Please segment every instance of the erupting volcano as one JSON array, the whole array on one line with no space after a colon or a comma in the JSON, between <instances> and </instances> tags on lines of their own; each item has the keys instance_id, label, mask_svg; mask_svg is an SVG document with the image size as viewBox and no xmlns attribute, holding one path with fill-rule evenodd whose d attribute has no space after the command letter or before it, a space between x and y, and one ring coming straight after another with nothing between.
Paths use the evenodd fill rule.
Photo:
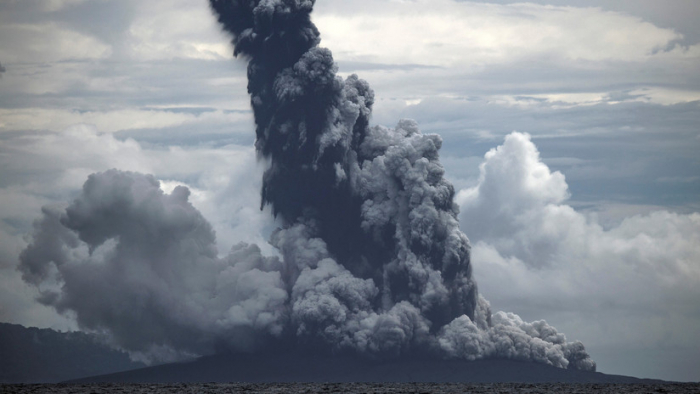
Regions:
<instances>
[{"instance_id":1,"label":"erupting volcano","mask_svg":"<svg viewBox=\"0 0 700 394\"><path fill-rule=\"evenodd\" d=\"M369 125L374 95L368 83L354 75L340 78L330 50L319 47L320 35L311 20L313 0L210 0L211 6L225 31L233 37L234 54L248 60L248 89L255 118L256 148L265 167L262 190L262 206L269 205L282 224L269 241L280 253L266 257L256 245L238 244L224 257L218 256L213 228L188 200L190 190L181 186L166 195L154 176L115 170L90 175L79 196L65 209L45 208L42 219L36 222L32 242L20 255L24 280L40 288L43 304L74 314L82 330L102 333L112 344L146 360L163 360L227 352L341 355L361 356L376 360L426 357L470 360L496 358L531 361L568 369L595 370L595 365L580 342L570 342L546 321L526 322L513 313L492 312L488 302L479 295L472 271L469 240L459 227L453 187L446 179L438 157L442 141L438 135L421 133L413 120L400 120L395 128Z\"/></svg>"}]
</instances>

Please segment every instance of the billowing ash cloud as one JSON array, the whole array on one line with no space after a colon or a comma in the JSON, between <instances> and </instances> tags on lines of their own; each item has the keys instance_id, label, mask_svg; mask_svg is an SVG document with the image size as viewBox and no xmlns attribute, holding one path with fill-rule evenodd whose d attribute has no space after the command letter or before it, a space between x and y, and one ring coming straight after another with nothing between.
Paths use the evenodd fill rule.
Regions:
<instances>
[{"instance_id":1,"label":"billowing ash cloud","mask_svg":"<svg viewBox=\"0 0 700 394\"><path fill-rule=\"evenodd\" d=\"M472 278L468 238L459 230L453 187L446 179L437 155L443 141L436 135L422 135L414 121L403 120L394 128L368 126L374 94L366 82L355 76L339 78L330 51L318 47L319 33L309 19L314 2L308 0L210 1L222 25L234 38L235 54L248 58L249 91L256 122L256 149L270 163L263 180L262 205L269 204L284 225L271 235L270 243L279 251L279 257L264 257L256 246L239 244L226 257L217 257L212 228L188 201L188 189L179 186L170 194L163 193L154 177L114 170L91 175L77 199L64 210L47 209L35 225L34 240L22 253L20 267L26 280L42 290L41 302L74 314L82 328L105 333L119 347L147 356L203 354L224 350L245 351L295 348L310 351L359 354L377 358L410 357L418 354L470 360L487 357L502 357L540 362L564 368L596 369L580 342L568 343L564 336L543 321L526 323L516 315L500 312L492 316L488 302L479 296Z\"/></svg>"},{"instance_id":2,"label":"billowing ash cloud","mask_svg":"<svg viewBox=\"0 0 700 394\"><path fill-rule=\"evenodd\" d=\"M161 358L184 354L211 353L221 346L245 350L268 336L279 336L285 324L288 293L282 278L282 265L276 257L262 257L257 246L238 244L224 259L217 258L214 233L210 225L188 201L189 189L179 186L168 196L159 187L159 182L149 175L112 170L90 176L78 198L64 210L44 208L42 219L35 223L34 240L20 255L22 275L26 281L37 285L59 283L59 287L43 288L40 301L61 311L74 311L79 325L85 329L107 333L117 345L130 351Z\"/></svg>"},{"instance_id":3,"label":"billowing ash cloud","mask_svg":"<svg viewBox=\"0 0 700 394\"><path fill-rule=\"evenodd\" d=\"M309 223L309 235L323 239L331 254L355 276L371 280L382 288L371 306L387 310L401 301L408 301L438 328L463 313L475 320L477 297L476 287L472 280L467 238L458 228L456 207L453 202L454 189L443 177L444 170L437 160L441 139L435 135L421 135L413 121L403 121L394 129L367 126L374 96L367 83L353 76L344 81L336 75L336 68L329 50L318 47L319 33L310 21L312 1L282 1L236 2L212 1L212 6L226 30L234 35L235 53L249 57L248 86L256 121L257 148L272 164L263 176L263 204L271 204L274 212L290 224Z\"/></svg>"}]
</instances>

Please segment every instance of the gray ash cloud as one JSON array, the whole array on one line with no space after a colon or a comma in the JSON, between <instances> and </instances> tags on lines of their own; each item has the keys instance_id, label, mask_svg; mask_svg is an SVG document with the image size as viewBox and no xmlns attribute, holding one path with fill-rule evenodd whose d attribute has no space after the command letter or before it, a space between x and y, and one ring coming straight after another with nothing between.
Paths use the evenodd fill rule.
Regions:
<instances>
[{"instance_id":1,"label":"gray ash cloud","mask_svg":"<svg viewBox=\"0 0 700 394\"><path fill-rule=\"evenodd\" d=\"M459 228L453 186L443 178L444 170L439 161L440 136L422 134L413 120L400 120L395 128L368 125L375 96L367 83L356 76L340 78L330 50L318 47L320 35L310 19L313 0L209 1L223 28L233 36L234 54L248 60L248 85L256 126L256 149L269 165L263 177L262 204L271 206L284 225L271 235L270 243L279 251L279 257L264 256L256 245L238 244L226 257L217 257L214 232L199 212L188 201L189 190L180 186L167 195L153 176L114 170L91 175L80 194L66 209L45 208L42 219L36 222L32 242L20 256L24 280L40 288L42 303L73 314L83 329L102 333L115 345L145 358L162 359L227 351L274 351L282 349L357 354L377 359L426 355L473 360L491 356L536 361L564 368L596 369L580 342L571 342L543 321L528 323L513 314L499 312L492 315L488 301L479 296L472 272L469 241Z\"/></svg>"}]
</instances>

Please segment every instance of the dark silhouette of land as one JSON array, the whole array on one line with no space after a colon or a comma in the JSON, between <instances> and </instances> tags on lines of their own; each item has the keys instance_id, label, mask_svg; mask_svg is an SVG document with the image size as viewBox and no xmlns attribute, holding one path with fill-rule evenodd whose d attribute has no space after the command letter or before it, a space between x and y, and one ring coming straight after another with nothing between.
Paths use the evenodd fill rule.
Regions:
<instances>
[{"instance_id":1,"label":"dark silhouette of land","mask_svg":"<svg viewBox=\"0 0 700 394\"><path fill-rule=\"evenodd\" d=\"M77 384L98 383L174 383L237 382L260 383L285 382L335 382L339 383L362 382L512 383L643 383L656 384L664 381L557 368L536 363L499 359L470 361L437 359L419 356L404 359L380 361L360 357L312 355L299 352L240 354L224 354L202 357L191 361L146 367L141 363L131 362L126 354L112 349L85 333L63 333L48 329L28 328L14 324L0 323L0 383L52 383L64 381Z\"/></svg>"},{"instance_id":2,"label":"dark silhouette of land","mask_svg":"<svg viewBox=\"0 0 700 394\"><path fill-rule=\"evenodd\" d=\"M145 364L131 361L126 353L117 351L103 344L88 334L77 332L65 333L50 329L28 328L17 324L0 323L0 383L47 383L144 367Z\"/></svg>"},{"instance_id":3,"label":"dark silhouette of land","mask_svg":"<svg viewBox=\"0 0 700 394\"><path fill-rule=\"evenodd\" d=\"M360 358L298 355L289 354L238 354L207 356L193 361L155 366L129 371L75 380L68 383L167 383L238 382L264 383L277 382L408 382L520 383L658 383L662 381L557 368L541 364L499 359L468 361L417 358L379 362Z\"/></svg>"}]
</instances>

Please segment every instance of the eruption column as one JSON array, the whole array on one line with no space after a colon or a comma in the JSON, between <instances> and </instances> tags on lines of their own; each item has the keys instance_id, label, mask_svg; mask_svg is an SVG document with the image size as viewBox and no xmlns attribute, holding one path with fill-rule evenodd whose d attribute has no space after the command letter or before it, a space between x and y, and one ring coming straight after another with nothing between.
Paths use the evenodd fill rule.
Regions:
<instances>
[{"instance_id":1,"label":"eruption column","mask_svg":"<svg viewBox=\"0 0 700 394\"><path fill-rule=\"evenodd\" d=\"M264 176L262 200L290 226L301 224L308 226L309 235L323 239L335 260L357 277L371 280L380 287L379 295L369 302L375 309L385 311L404 301L416 307L434 332L457 316L465 314L474 321L477 301L476 285L471 279L468 240L458 227L453 187L443 177L444 171L437 158L442 141L438 135L422 135L413 121L404 120L394 129L368 126L374 95L367 83L353 75L344 80L337 75L330 50L318 47L320 33L309 19L314 1L225 1L211 0L211 4L224 28L233 35L234 53L248 58L249 91L256 122L256 149L272 163Z\"/></svg>"}]
</instances>

